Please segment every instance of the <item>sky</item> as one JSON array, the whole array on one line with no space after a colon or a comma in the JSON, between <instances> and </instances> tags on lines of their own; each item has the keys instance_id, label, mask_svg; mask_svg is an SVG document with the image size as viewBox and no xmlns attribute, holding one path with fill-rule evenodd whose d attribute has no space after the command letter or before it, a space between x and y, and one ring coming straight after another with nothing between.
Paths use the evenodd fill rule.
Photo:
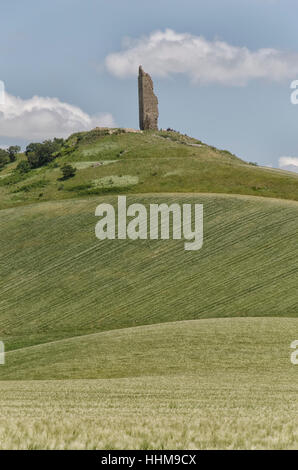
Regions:
<instances>
[{"instance_id":1,"label":"sky","mask_svg":"<svg viewBox=\"0 0 298 470\"><path fill-rule=\"evenodd\" d=\"M0 79L5 87L5 92L0 88L0 147L16 144L24 145L56 136L67 136L76 131L92 129L97 126L138 127L137 73L139 64L151 74L159 101L159 128L173 128L219 148L229 150L245 160L264 165L298 171L298 105L291 103L291 83L298 79L298 0L153 0L149 2L142 0L25 0L0 0Z\"/></svg>"}]
</instances>

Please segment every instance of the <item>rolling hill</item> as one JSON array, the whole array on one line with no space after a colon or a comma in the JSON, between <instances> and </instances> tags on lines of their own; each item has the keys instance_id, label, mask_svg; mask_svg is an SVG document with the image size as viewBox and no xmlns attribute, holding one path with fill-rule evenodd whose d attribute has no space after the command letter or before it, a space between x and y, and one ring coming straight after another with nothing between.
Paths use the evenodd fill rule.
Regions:
<instances>
[{"instance_id":1,"label":"rolling hill","mask_svg":"<svg viewBox=\"0 0 298 470\"><path fill-rule=\"evenodd\" d=\"M239 382L243 379L254 376L256 382L264 379L264 375L273 377L278 375L279 380L296 381L296 372L289 360L290 345L288 339L297 325L297 319L259 318L235 318L191 320L120 329L69 338L14 350L7 352L8 368L1 370L1 378L14 380L19 379L33 380L38 379L100 379L151 376L195 375L199 378L209 376L223 378L237 373Z\"/></svg>"},{"instance_id":2,"label":"rolling hill","mask_svg":"<svg viewBox=\"0 0 298 470\"><path fill-rule=\"evenodd\" d=\"M70 136L54 162L20 177L14 171L17 161L0 172L0 233L1 245L0 268L0 339L5 342L6 364L0 366L0 402L6 423L0 429L1 448L294 448L297 443L297 372L290 360L290 344L297 337L298 225L298 177L294 174L248 164L226 151L222 151L175 132L136 132L121 130L97 129ZM117 194L127 194L128 203L200 203L204 205L204 244L202 250L185 252L182 240L98 240L95 236L95 208L101 201L116 205ZM62 163L70 163L78 169L75 177L65 181L59 180Z\"/></svg>"},{"instance_id":3,"label":"rolling hill","mask_svg":"<svg viewBox=\"0 0 298 470\"><path fill-rule=\"evenodd\" d=\"M90 132L75 134L69 137L55 160L47 166L35 169L23 175L15 174L14 170L18 162L8 165L0 173L0 209L39 202L108 194L169 193L215 193L238 194L298 200L298 174L275 169L258 167L247 163L233 155L229 151L219 150L200 141L174 132L159 131L127 132L123 129L108 130L96 129ZM77 168L76 176L66 181L60 181L61 173L59 167L68 162Z\"/></svg>"},{"instance_id":4,"label":"rolling hill","mask_svg":"<svg viewBox=\"0 0 298 470\"><path fill-rule=\"evenodd\" d=\"M1 243L6 245L1 258L0 307L0 330L8 348L33 344L37 342L100 331L148 324L213 317L273 316L296 317L298 268L297 238L298 228L298 204L294 202L240 196L198 195L158 195L129 197L127 202L136 200L146 205L153 202L203 203L205 212L204 245L202 250L187 253L183 247L183 240L165 242L161 240L111 240L99 241L95 236L94 230L97 219L94 214L97 204L102 201L116 203L116 197L112 196L37 204L1 211Z\"/></svg>"},{"instance_id":5,"label":"rolling hill","mask_svg":"<svg viewBox=\"0 0 298 470\"><path fill-rule=\"evenodd\" d=\"M0 448L37 449L267 449L295 449L297 445L297 373L289 358L289 340L297 329L297 318L226 318L175 322L103 332L15 350L7 353L7 370L3 369L0 385L1 420L0 433Z\"/></svg>"}]
</instances>

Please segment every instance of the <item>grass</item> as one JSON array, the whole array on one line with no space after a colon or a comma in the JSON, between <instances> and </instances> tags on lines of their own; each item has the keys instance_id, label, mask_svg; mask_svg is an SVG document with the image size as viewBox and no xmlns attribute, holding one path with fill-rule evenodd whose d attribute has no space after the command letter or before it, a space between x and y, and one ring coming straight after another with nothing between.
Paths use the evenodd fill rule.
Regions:
<instances>
[{"instance_id":1,"label":"grass","mask_svg":"<svg viewBox=\"0 0 298 470\"><path fill-rule=\"evenodd\" d=\"M7 367L15 377L28 374L26 380L15 381L7 380L0 383L0 402L1 406L0 433L1 448L50 449L80 448L123 449L194 449L217 448L238 449L293 449L297 447L297 376L295 368L290 362L290 343L297 328L297 319L273 318L211 319L164 324L109 332L11 352L7 354ZM54 380L62 375L76 377L94 376L95 372L100 379ZM35 375L33 372L53 380L27 380Z\"/></svg>"},{"instance_id":2,"label":"grass","mask_svg":"<svg viewBox=\"0 0 298 470\"><path fill-rule=\"evenodd\" d=\"M128 197L128 203L139 201L147 206L151 201L160 202L203 203L205 213L204 248L194 253L185 251L183 241L127 240L115 241L111 240L101 241L96 239L94 230L97 219L94 214L97 204L104 201L116 204L117 199L112 196L37 204L1 211L0 234L6 248L1 257L0 300L0 334L10 348L83 334L148 324L213 317L281 316L297 317L297 259L298 203L249 197L214 195L146 196Z\"/></svg>"},{"instance_id":3,"label":"grass","mask_svg":"<svg viewBox=\"0 0 298 470\"><path fill-rule=\"evenodd\" d=\"M252 382L266 370L266 374L278 374L280 381L284 376L298 386L296 372L290 361L290 344L295 339L293 330L297 329L298 319L278 318L228 318L221 319L191 320L120 329L80 336L12 350L6 354L7 364L0 369L0 379L40 380L45 379L99 379L148 376L175 375L179 374L188 375L208 376L211 372L214 377L237 372L239 376L250 377Z\"/></svg>"},{"instance_id":4,"label":"grass","mask_svg":"<svg viewBox=\"0 0 298 470\"><path fill-rule=\"evenodd\" d=\"M22 192L22 191L27 192L31 191L33 189L40 189L45 187L48 183L48 181L44 179L40 180L37 180L31 183L23 185L18 187L11 192L15 193Z\"/></svg>"},{"instance_id":5,"label":"grass","mask_svg":"<svg viewBox=\"0 0 298 470\"><path fill-rule=\"evenodd\" d=\"M112 160L110 161L102 161L94 162L96 161L87 162L89 161L75 162L71 162L72 166L79 170L82 170L88 168L95 168L99 166L105 165L117 162L117 160Z\"/></svg>"},{"instance_id":6,"label":"grass","mask_svg":"<svg viewBox=\"0 0 298 470\"><path fill-rule=\"evenodd\" d=\"M65 163L69 163L78 168L75 177L65 183L63 189L59 183L60 170L52 165L39 169L33 170L25 176L27 185L31 186L30 191L14 194L14 190L19 186L16 176L12 174L9 178L5 176L12 172L18 162L8 165L0 174L0 209L33 203L39 201L49 201L81 197L82 193L79 188L88 186L95 180L113 180L128 175L139 183L126 187L126 192L133 194L158 192L177 193L195 193L202 192L211 193L251 195L298 200L298 174L260 167L245 162L225 150L220 150L194 139L175 132L151 131L139 133L116 130L111 134L106 131L97 130L89 133L76 134L68 139L65 149L54 162L61 166ZM33 185L42 177L49 182L40 197L40 191ZM114 185L111 189L116 195L120 186Z\"/></svg>"},{"instance_id":7,"label":"grass","mask_svg":"<svg viewBox=\"0 0 298 470\"><path fill-rule=\"evenodd\" d=\"M297 367L290 363L290 343L297 338L298 224L298 176L292 173L249 165L227 151L220 150L175 132L126 132L122 130L98 129L72 135L54 165L30 171L26 176L14 172L17 161L0 172L0 340L5 342L6 364L0 366L0 449L31 449L97 448L112 449L203 449L207 448L248 449L297 449ZM148 207L151 202L204 203L204 246L197 252L184 251L184 241L126 240L100 241L95 238L95 207L102 202L116 204L119 192L128 195L128 204L139 202ZM61 171L57 164L71 163L77 170L75 177L60 184Z\"/></svg>"},{"instance_id":8,"label":"grass","mask_svg":"<svg viewBox=\"0 0 298 470\"><path fill-rule=\"evenodd\" d=\"M179 375L170 377L145 377L128 379L44 381L7 381L0 384L1 396L0 449L203 449L297 449L297 403L295 390L286 384L276 385L276 381L265 384L238 381L236 376L220 380L208 377L208 381L196 379L190 376Z\"/></svg>"},{"instance_id":9,"label":"grass","mask_svg":"<svg viewBox=\"0 0 298 470\"><path fill-rule=\"evenodd\" d=\"M234 383L208 379L208 383L184 375L171 377L145 377L132 379L4 382L0 384L1 396L0 449L195 449L297 449L297 408L295 390L287 385L266 385L238 382L236 377L232 377L238 384L236 393Z\"/></svg>"},{"instance_id":10,"label":"grass","mask_svg":"<svg viewBox=\"0 0 298 470\"><path fill-rule=\"evenodd\" d=\"M127 175L123 175L121 176L112 176L110 177L108 176L96 179L92 181L92 185L98 188L104 187L102 188L113 187L118 188L123 186L128 187L132 185L136 185L140 179L136 176Z\"/></svg>"}]
</instances>

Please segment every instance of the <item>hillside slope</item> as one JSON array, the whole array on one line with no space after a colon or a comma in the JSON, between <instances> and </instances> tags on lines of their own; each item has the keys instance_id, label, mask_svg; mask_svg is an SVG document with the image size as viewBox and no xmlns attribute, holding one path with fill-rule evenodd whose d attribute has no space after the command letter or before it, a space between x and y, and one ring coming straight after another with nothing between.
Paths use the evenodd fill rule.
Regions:
<instances>
[{"instance_id":1,"label":"hillside slope","mask_svg":"<svg viewBox=\"0 0 298 470\"><path fill-rule=\"evenodd\" d=\"M16 350L6 353L6 365L0 368L0 404L1 410L0 449L168 449L297 449L297 369L290 361L290 344L297 329L298 318L217 318L137 327L94 334Z\"/></svg>"},{"instance_id":2,"label":"hillside slope","mask_svg":"<svg viewBox=\"0 0 298 470\"><path fill-rule=\"evenodd\" d=\"M69 137L55 160L47 166L32 170L24 175L14 174L17 162L10 165L0 172L0 209L37 202L107 194L167 192L177 193L192 192L242 194L298 200L298 175L294 173L259 167L246 163L227 151L223 151L176 132L155 131L137 132L126 132L122 129L110 130L96 129L90 132L75 134ZM78 169L75 177L61 182L61 172L58 168L69 162Z\"/></svg>"},{"instance_id":3,"label":"hillside slope","mask_svg":"<svg viewBox=\"0 0 298 470\"><path fill-rule=\"evenodd\" d=\"M297 284L298 278L298 175L249 165L228 152L219 150L174 132L131 132L98 129L71 136L53 163L22 175L14 172L17 162L0 171L0 338L5 344L5 364L0 366L0 448L47 449L214 449L297 448L297 367L290 362L291 344L297 338L298 306ZM98 240L95 236L95 209L99 203L106 202L117 206L117 194L127 194L127 203L140 202L148 208L150 203L199 203L204 205L204 243L201 251L184 251L184 240ZM63 163L70 163L78 169L75 177L65 181L59 180Z\"/></svg>"},{"instance_id":4,"label":"hillside slope","mask_svg":"<svg viewBox=\"0 0 298 470\"><path fill-rule=\"evenodd\" d=\"M210 378L222 380L225 376L236 377L239 382L248 378L256 382L264 379L264 373L273 377L278 375L280 384L284 381L298 385L298 380L295 369L289 360L291 339L298 326L298 318L226 318L216 319L190 320L122 329L86 335L10 351L7 355L7 365L0 368L0 380L69 379L98 379L151 376L186 375L196 376L198 380Z\"/></svg>"},{"instance_id":5,"label":"hillside slope","mask_svg":"<svg viewBox=\"0 0 298 470\"><path fill-rule=\"evenodd\" d=\"M51 340L101 331L149 324L212 317L277 316L297 317L298 254L297 249L298 221L298 203L253 197L196 194L198 195L144 195L128 197L128 204L137 201L147 205L152 202L204 203L204 249L192 252L184 251L184 241L140 240L111 240L99 241L95 236L94 230L97 219L94 214L97 204L104 201L116 205L117 198L113 196L37 204L1 211L0 224L1 245L6 247L1 253L0 302L0 334L9 349Z\"/></svg>"}]
</instances>

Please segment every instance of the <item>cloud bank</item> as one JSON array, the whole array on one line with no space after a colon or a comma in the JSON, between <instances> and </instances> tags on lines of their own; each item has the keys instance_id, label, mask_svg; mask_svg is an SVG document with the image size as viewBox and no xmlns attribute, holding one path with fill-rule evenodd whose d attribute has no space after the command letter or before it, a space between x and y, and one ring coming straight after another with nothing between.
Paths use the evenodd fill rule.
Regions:
<instances>
[{"instance_id":1,"label":"cloud bank","mask_svg":"<svg viewBox=\"0 0 298 470\"><path fill-rule=\"evenodd\" d=\"M126 38L123 43L123 51L109 54L106 58L105 63L108 70L116 76L122 78L136 75L139 64L143 65L145 70L157 77L166 77L176 74L186 74L192 82L205 84L212 83L227 85L244 85L253 79L264 79L274 81L280 81L286 79L293 79L298 73L298 54L286 52L271 48L265 48L252 51L245 47L237 47L220 40L208 41L203 37L185 33L180 34L170 29L163 31L157 31L136 40Z\"/></svg>"},{"instance_id":2,"label":"cloud bank","mask_svg":"<svg viewBox=\"0 0 298 470\"><path fill-rule=\"evenodd\" d=\"M289 157L285 156L280 158L279 159L279 168L291 171L298 172L298 157Z\"/></svg>"},{"instance_id":3,"label":"cloud bank","mask_svg":"<svg viewBox=\"0 0 298 470\"><path fill-rule=\"evenodd\" d=\"M111 127L115 126L113 116L109 113L104 113L92 116L84 112L78 107L62 102L56 98L43 97L35 96L30 99L24 100L6 93L4 103L0 104L0 137L44 140L42 139L57 137L66 137L73 132L80 131L89 130L97 126L104 126Z\"/></svg>"}]
</instances>

